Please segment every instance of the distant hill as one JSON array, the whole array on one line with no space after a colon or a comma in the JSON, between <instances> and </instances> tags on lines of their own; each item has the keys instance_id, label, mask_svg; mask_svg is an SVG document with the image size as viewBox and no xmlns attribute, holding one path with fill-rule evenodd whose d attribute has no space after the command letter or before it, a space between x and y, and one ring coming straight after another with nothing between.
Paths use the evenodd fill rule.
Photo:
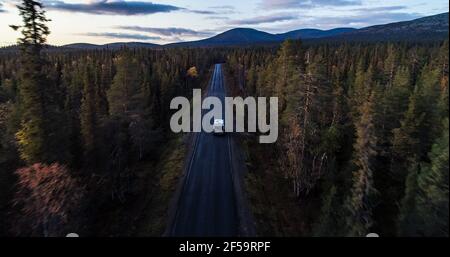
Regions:
<instances>
[{"instance_id":1,"label":"distant hill","mask_svg":"<svg viewBox=\"0 0 450 257\"><path fill-rule=\"evenodd\" d=\"M288 32L280 34L276 34L280 40L293 39L303 39L322 38L334 36L350 32L357 30L358 29L352 28L337 28L328 30L310 29L302 29Z\"/></svg>"},{"instance_id":2,"label":"distant hill","mask_svg":"<svg viewBox=\"0 0 450 257\"><path fill-rule=\"evenodd\" d=\"M88 50L99 49L104 47L103 45L99 45L86 43L72 43L74 44L70 44L62 46L63 48L78 49L84 49Z\"/></svg>"},{"instance_id":3,"label":"distant hill","mask_svg":"<svg viewBox=\"0 0 450 257\"><path fill-rule=\"evenodd\" d=\"M104 45L105 46L108 48L113 49L119 49L125 46L129 48L161 48L161 45L151 43L137 42L127 42L123 43L118 42L120 43L112 43Z\"/></svg>"},{"instance_id":4,"label":"distant hill","mask_svg":"<svg viewBox=\"0 0 450 257\"><path fill-rule=\"evenodd\" d=\"M16 52L21 50L21 49L20 45L19 45L15 44L17 45L13 45L2 47L0 47L0 52ZM58 49L62 49L64 47L49 45L45 45L43 48L44 51L53 51Z\"/></svg>"},{"instance_id":5,"label":"distant hill","mask_svg":"<svg viewBox=\"0 0 450 257\"><path fill-rule=\"evenodd\" d=\"M278 36L276 35L254 29L248 28L235 28L219 34L210 38L205 39L197 41L175 43L166 45L171 47L175 46L190 47L195 47L202 46L200 47L211 46L216 46L239 45L243 45L264 43L271 42L278 42L279 40Z\"/></svg>"},{"instance_id":6,"label":"distant hill","mask_svg":"<svg viewBox=\"0 0 450 257\"><path fill-rule=\"evenodd\" d=\"M161 47L160 45L156 44L140 42L118 42L116 43L112 43L108 44L100 45L85 43L78 43L70 44L62 46L63 48L78 49L94 50L97 49L119 49L126 46L126 47L131 48L154 48Z\"/></svg>"},{"instance_id":7,"label":"distant hill","mask_svg":"<svg viewBox=\"0 0 450 257\"><path fill-rule=\"evenodd\" d=\"M449 12L421 18L413 20L386 24L367 27L359 29L351 28L337 28L328 30L310 29L301 29L279 34L272 34L265 32L247 28L238 28L227 31L213 37L197 41L177 43L166 45L172 47L197 47L220 46L238 46L256 44L264 44L281 42L287 39L301 39L309 41L328 42L338 41L353 42L392 41L428 41L443 40L448 38L449 22Z\"/></svg>"},{"instance_id":8,"label":"distant hill","mask_svg":"<svg viewBox=\"0 0 450 257\"><path fill-rule=\"evenodd\" d=\"M131 48L149 48L156 49L168 47L204 47L227 46L239 46L261 44L276 44L287 39L300 39L315 42L361 42L384 41L428 41L443 40L448 38L449 22L449 12L425 17L413 20L372 26L359 29L349 28L337 28L328 30L310 29L301 29L278 34L273 34L250 28L237 28L229 30L212 37L197 41L183 42L161 45L149 43L137 42L120 42L100 45L85 43L80 43L70 44L55 48L54 46L48 50L65 50L69 49L76 50L83 49L87 50L102 49L119 49L125 46ZM0 48L0 51L17 51L17 46Z\"/></svg>"},{"instance_id":9,"label":"distant hill","mask_svg":"<svg viewBox=\"0 0 450 257\"><path fill-rule=\"evenodd\" d=\"M351 31L328 38L326 40L353 41L397 41L401 40L414 41L424 41L441 40L448 38L449 24L449 12L421 18L410 21L399 22L382 25L371 26Z\"/></svg>"},{"instance_id":10,"label":"distant hill","mask_svg":"<svg viewBox=\"0 0 450 257\"><path fill-rule=\"evenodd\" d=\"M175 43L167 45L166 46L172 46L194 47L219 46L242 45L277 43L289 39L303 39L322 38L337 35L355 30L354 28L338 28L329 30L309 29L302 29L279 34L273 34L249 28L235 28L206 39L196 41Z\"/></svg>"}]
</instances>

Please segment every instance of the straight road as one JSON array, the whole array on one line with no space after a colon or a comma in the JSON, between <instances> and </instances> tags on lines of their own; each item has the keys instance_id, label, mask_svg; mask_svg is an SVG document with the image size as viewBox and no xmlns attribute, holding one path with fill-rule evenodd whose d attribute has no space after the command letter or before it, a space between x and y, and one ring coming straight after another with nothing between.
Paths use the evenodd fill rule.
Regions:
<instances>
[{"instance_id":1,"label":"straight road","mask_svg":"<svg viewBox=\"0 0 450 257\"><path fill-rule=\"evenodd\" d=\"M227 134L218 136L211 133L199 132L196 136L193 152L187 168L185 181L178 204L174 221L169 232L171 236L236 236L238 232L238 222L232 177L232 163L230 151L230 135ZM226 94L221 64L216 64L208 91L208 96L215 96L221 99L223 107Z\"/></svg>"}]
</instances>

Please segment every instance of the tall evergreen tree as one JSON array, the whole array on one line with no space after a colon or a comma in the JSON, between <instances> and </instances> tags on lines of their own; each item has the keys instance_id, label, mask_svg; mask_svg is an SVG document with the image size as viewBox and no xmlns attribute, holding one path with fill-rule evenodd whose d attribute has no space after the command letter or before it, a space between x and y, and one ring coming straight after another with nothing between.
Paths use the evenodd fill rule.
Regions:
<instances>
[{"instance_id":1,"label":"tall evergreen tree","mask_svg":"<svg viewBox=\"0 0 450 257\"><path fill-rule=\"evenodd\" d=\"M95 71L94 72L93 62L88 60L88 61L85 65L83 76L83 90L81 103L80 118L81 131L84 154L85 159L88 164L91 163L88 161L96 159L98 143L98 128L100 124L98 117L97 108L97 97L94 77Z\"/></svg>"},{"instance_id":2,"label":"tall evergreen tree","mask_svg":"<svg viewBox=\"0 0 450 257\"><path fill-rule=\"evenodd\" d=\"M19 91L20 96L19 101L21 113L21 127L16 135L19 145L21 157L28 163L41 162L51 162L63 159L60 147L56 146L61 143L56 137L60 136L55 125L59 122L55 91L51 84L46 76L44 69L48 63L41 55L41 51L50 32L46 24L49 20L45 16L45 12L41 3L33 0L23 0L18 8L23 21L23 25L19 26L10 25L15 30L21 29L22 36L18 41L22 50Z\"/></svg>"},{"instance_id":3,"label":"tall evergreen tree","mask_svg":"<svg viewBox=\"0 0 450 257\"><path fill-rule=\"evenodd\" d=\"M349 236L365 236L369 231L373 224L372 211L374 203L374 198L376 191L373 184L373 162L376 155L376 139L373 121L373 109L374 94L372 93L370 98L360 107L360 111L361 117L355 126L357 139L354 145L354 162L356 169L353 175L353 185L350 196L347 201L346 206L349 214L347 217L347 232Z\"/></svg>"},{"instance_id":4,"label":"tall evergreen tree","mask_svg":"<svg viewBox=\"0 0 450 257\"><path fill-rule=\"evenodd\" d=\"M117 74L114 77L112 85L107 93L109 105L110 103L109 110L111 115L124 115L129 114L141 107L140 104L144 101L141 101L142 94L142 86L139 79L139 66L135 56L128 50L124 50L116 59Z\"/></svg>"},{"instance_id":5,"label":"tall evergreen tree","mask_svg":"<svg viewBox=\"0 0 450 257\"><path fill-rule=\"evenodd\" d=\"M420 223L417 211L417 203L416 205L418 190L418 175L420 167L417 163L413 163L410 169L406 179L404 196L401 202L398 218L397 231L398 236L418 236L418 227Z\"/></svg>"},{"instance_id":6,"label":"tall evergreen tree","mask_svg":"<svg viewBox=\"0 0 450 257\"><path fill-rule=\"evenodd\" d=\"M313 236L337 236L339 232L339 228L340 214L340 209L338 208L337 197L337 190L335 186L332 186L328 193L327 191L322 200L321 213L316 223L313 228Z\"/></svg>"},{"instance_id":7,"label":"tall evergreen tree","mask_svg":"<svg viewBox=\"0 0 450 257\"><path fill-rule=\"evenodd\" d=\"M444 123L442 136L436 140L429 155L431 162L430 164L425 163L419 175L418 180L419 193L417 199L417 210L422 221L423 227L419 230L422 236L449 236L449 121L447 117L443 123Z\"/></svg>"},{"instance_id":8,"label":"tall evergreen tree","mask_svg":"<svg viewBox=\"0 0 450 257\"><path fill-rule=\"evenodd\" d=\"M305 65L304 54L301 41L287 40L281 45L278 55L277 64L277 71L278 79L275 86L277 95L279 97L280 111L281 114L287 107L287 99L289 96L290 91L292 91L293 87L298 86L298 80L304 73Z\"/></svg>"},{"instance_id":9,"label":"tall evergreen tree","mask_svg":"<svg viewBox=\"0 0 450 257\"><path fill-rule=\"evenodd\" d=\"M65 65L62 71L62 83L66 93L65 98L64 111L66 118L66 123L68 127L67 131L68 147L72 157L70 164L75 167L81 167L83 155L80 128L80 112L83 93L83 68L80 68L79 64L74 62L70 64Z\"/></svg>"},{"instance_id":10,"label":"tall evergreen tree","mask_svg":"<svg viewBox=\"0 0 450 257\"><path fill-rule=\"evenodd\" d=\"M398 179L402 180L406 176L407 170L413 162L417 162L420 161L421 149L420 135L425 128L425 123L426 115L423 110L423 96L420 90L416 88L409 101L408 109L405 114L404 117L401 121L401 126L393 130L393 158L392 163L393 167L391 169Z\"/></svg>"}]
</instances>

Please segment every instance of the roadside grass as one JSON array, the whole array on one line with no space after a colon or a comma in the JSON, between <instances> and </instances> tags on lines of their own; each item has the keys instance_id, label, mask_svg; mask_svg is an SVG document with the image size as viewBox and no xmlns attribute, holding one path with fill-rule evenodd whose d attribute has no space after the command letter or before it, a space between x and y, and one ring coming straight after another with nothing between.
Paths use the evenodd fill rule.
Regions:
<instances>
[{"instance_id":1,"label":"roadside grass","mask_svg":"<svg viewBox=\"0 0 450 257\"><path fill-rule=\"evenodd\" d=\"M293 194L291 185L288 180L284 178L283 173L278 167L278 165L270 155L270 146L252 143L249 139L242 144L244 149L247 153L247 163L249 172L245 178L245 185L256 226L257 236L307 236L312 224L308 224L311 214L304 210L310 209L305 205L310 205L311 201L300 202L297 197Z\"/></svg>"},{"instance_id":2,"label":"roadside grass","mask_svg":"<svg viewBox=\"0 0 450 257\"><path fill-rule=\"evenodd\" d=\"M134 176L130 191L124 202L111 199L110 191L99 190L89 205L97 207L84 210L84 217L80 217L80 226L74 231L67 231L77 233L84 237L89 236L133 236L158 237L162 235L166 227L168 217L167 213L170 201L178 185L179 179L182 175L186 152L185 136L180 134L172 136L162 147L157 159L141 161L130 167ZM3 163L0 167L0 236L9 236L9 215L11 199L16 178L13 174L12 164L10 165ZM107 185L101 183L97 186L101 189L108 189Z\"/></svg>"},{"instance_id":3,"label":"roadside grass","mask_svg":"<svg viewBox=\"0 0 450 257\"><path fill-rule=\"evenodd\" d=\"M94 223L94 229L88 233L110 236L128 236L151 237L158 237L162 236L167 225L168 217L168 208L179 182L180 177L182 176L187 149L187 135L177 134L173 134L169 140L162 146L159 155L153 160L144 161L134 165L133 172L136 177L132 195L134 196L121 205L116 202L107 204L103 211L97 211L97 213L104 213ZM204 78L212 78L213 66L205 72ZM202 89L206 89L210 79L203 79L200 84ZM207 89L202 92L206 93Z\"/></svg>"},{"instance_id":4,"label":"roadside grass","mask_svg":"<svg viewBox=\"0 0 450 257\"><path fill-rule=\"evenodd\" d=\"M162 236L167 225L168 219L168 210L170 202L179 184L179 180L183 173L184 164L187 152L187 147L188 135L176 134L166 145L163 150L158 161L155 165L153 172L149 172L147 179L148 187L151 187L150 192L146 193L146 199L143 201L145 205L144 209L140 211L140 217L133 232L134 236ZM204 78L200 84L205 95L214 69L213 65L209 70L205 71L205 75L201 76ZM192 100L191 102L191 107L192 109Z\"/></svg>"},{"instance_id":5,"label":"roadside grass","mask_svg":"<svg viewBox=\"0 0 450 257\"><path fill-rule=\"evenodd\" d=\"M317 210L320 209L320 199L312 195L301 201L294 195L291 184L288 179L284 178L284 174L273 155L273 145L261 144L257 143L255 138L251 136L243 136L240 141L242 152L245 156L245 163L249 171L244 178L244 185L255 224L257 236L306 236L310 235L313 224L311 222L314 216L318 215ZM235 77L230 73L230 69L225 67L225 83L229 91L229 96L242 96L241 88L238 85L238 81L231 79Z\"/></svg>"},{"instance_id":6,"label":"roadside grass","mask_svg":"<svg viewBox=\"0 0 450 257\"><path fill-rule=\"evenodd\" d=\"M166 228L168 217L168 209L170 201L178 185L179 179L182 175L186 152L186 146L182 135L177 136L168 143L162 153L160 161L156 165L154 171L148 178L148 183L152 188L145 202L145 206L141 211L141 216L136 225L136 229L133 234L137 236L161 236Z\"/></svg>"},{"instance_id":7,"label":"roadside grass","mask_svg":"<svg viewBox=\"0 0 450 257\"><path fill-rule=\"evenodd\" d=\"M174 135L162 147L157 159L140 162L131 167L134 175L132 190L124 203L120 203L119 201L103 200L97 203L98 208L95 212L95 220L85 227L85 233L97 236L117 236L160 237L163 233L165 229L168 217L167 212L171 198L178 184L178 181L182 174L186 150L186 144L182 135ZM102 200L106 197L98 197Z\"/></svg>"}]
</instances>

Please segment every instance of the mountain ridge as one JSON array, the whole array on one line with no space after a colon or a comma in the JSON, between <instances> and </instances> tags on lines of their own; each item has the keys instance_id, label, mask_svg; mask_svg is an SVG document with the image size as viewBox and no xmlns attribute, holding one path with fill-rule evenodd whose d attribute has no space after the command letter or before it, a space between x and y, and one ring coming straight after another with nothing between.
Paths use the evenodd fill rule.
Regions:
<instances>
[{"instance_id":1,"label":"mountain ridge","mask_svg":"<svg viewBox=\"0 0 450 257\"><path fill-rule=\"evenodd\" d=\"M119 49L123 47L136 48L154 48L156 49L178 47L204 47L227 46L240 46L264 44L272 44L281 42L287 39L300 39L308 41L327 41L331 42L342 41L356 42L365 41L396 41L405 40L422 41L441 40L448 38L448 34L449 22L448 24L449 12L419 18L411 20L370 26L357 29L355 28L336 28L325 30L309 28L301 29L275 34L270 33L251 28L234 28L223 32L209 38L193 41L171 43L162 45L152 43L140 42L119 42L104 44L76 43L56 47L60 49L82 50L107 49ZM10 46L10 50L17 49L17 46ZM3 47L0 50L4 50L9 47Z\"/></svg>"},{"instance_id":2,"label":"mountain ridge","mask_svg":"<svg viewBox=\"0 0 450 257\"><path fill-rule=\"evenodd\" d=\"M369 41L382 41L389 40L393 41L404 40L411 40L428 41L442 39L446 37L448 38L449 22L449 12L423 17L408 21L403 21L379 25L377 25L361 28L357 30L340 34L333 37L334 40Z\"/></svg>"}]
</instances>

